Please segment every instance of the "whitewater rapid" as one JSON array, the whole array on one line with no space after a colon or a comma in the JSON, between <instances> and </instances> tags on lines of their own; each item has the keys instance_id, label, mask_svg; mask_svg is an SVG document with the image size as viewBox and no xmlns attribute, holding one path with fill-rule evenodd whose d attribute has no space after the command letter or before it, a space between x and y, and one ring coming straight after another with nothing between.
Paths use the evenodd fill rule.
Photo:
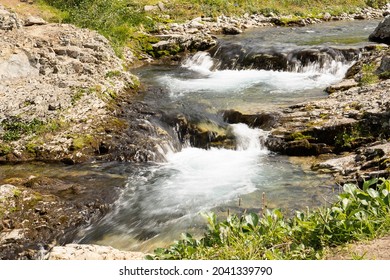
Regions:
<instances>
[{"instance_id":1,"label":"whitewater rapid","mask_svg":"<svg viewBox=\"0 0 390 280\"><path fill-rule=\"evenodd\" d=\"M195 73L192 78L187 75L183 77L167 74L158 78L158 82L166 88L167 88L172 97L182 96L189 94L199 94L206 98L211 98L216 95L228 97L231 96L239 96L246 97L244 95L257 93L259 100L263 95L276 94L292 94L313 89L323 89L329 85L341 81L345 75L352 62L347 63L342 61L332 60L323 65L315 63L302 67L297 66L290 71L256 70L215 70L217 62L213 60L209 53L205 52L199 52L184 61L181 66L184 71L190 71Z\"/></svg>"}]
</instances>

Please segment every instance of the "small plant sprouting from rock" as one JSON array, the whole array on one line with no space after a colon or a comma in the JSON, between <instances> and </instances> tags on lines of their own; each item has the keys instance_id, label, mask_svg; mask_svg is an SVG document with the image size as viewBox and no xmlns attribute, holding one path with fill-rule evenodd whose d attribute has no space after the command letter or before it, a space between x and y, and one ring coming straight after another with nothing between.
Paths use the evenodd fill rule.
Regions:
<instances>
[{"instance_id":1,"label":"small plant sprouting from rock","mask_svg":"<svg viewBox=\"0 0 390 280\"><path fill-rule=\"evenodd\" d=\"M106 78L110 78L117 77L121 76L121 71L115 70L117 71L108 71L105 76Z\"/></svg>"},{"instance_id":2,"label":"small plant sprouting from rock","mask_svg":"<svg viewBox=\"0 0 390 280\"><path fill-rule=\"evenodd\" d=\"M83 135L73 136L73 140L70 149L74 151L80 150L86 147L93 145L94 141L94 137L93 136L88 134L89 135Z\"/></svg>"},{"instance_id":3,"label":"small plant sprouting from rock","mask_svg":"<svg viewBox=\"0 0 390 280\"><path fill-rule=\"evenodd\" d=\"M12 148L7 144L4 144L0 143L0 156L4 156L12 152Z\"/></svg>"},{"instance_id":4,"label":"small plant sprouting from rock","mask_svg":"<svg viewBox=\"0 0 390 280\"><path fill-rule=\"evenodd\" d=\"M4 141L9 142L19 140L22 136L23 135L27 135L36 133L42 129L44 125L44 122L40 120L34 118L32 121L25 121L20 118L16 117L12 117L4 120L0 123L4 131L2 138Z\"/></svg>"},{"instance_id":5,"label":"small plant sprouting from rock","mask_svg":"<svg viewBox=\"0 0 390 280\"><path fill-rule=\"evenodd\" d=\"M376 65L371 63L372 64L367 64L363 65L362 70L363 74L360 80L360 84L363 85L367 85L376 83L379 81L379 77L378 76L375 72L377 68L377 66Z\"/></svg>"},{"instance_id":6,"label":"small plant sprouting from rock","mask_svg":"<svg viewBox=\"0 0 390 280\"><path fill-rule=\"evenodd\" d=\"M85 95L85 89L79 88L77 89L76 89L71 98L71 104L74 105Z\"/></svg>"}]
</instances>

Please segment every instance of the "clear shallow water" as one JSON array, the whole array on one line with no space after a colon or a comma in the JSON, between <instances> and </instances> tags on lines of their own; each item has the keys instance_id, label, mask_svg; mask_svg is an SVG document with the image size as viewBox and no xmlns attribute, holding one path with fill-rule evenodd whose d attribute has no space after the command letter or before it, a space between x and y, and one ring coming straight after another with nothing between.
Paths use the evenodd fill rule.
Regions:
<instances>
[{"instance_id":1,"label":"clear shallow water","mask_svg":"<svg viewBox=\"0 0 390 280\"><path fill-rule=\"evenodd\" d=\"M361 47L368 43L368 36L377 26L380 20L361 21L355 20L353 21L345 21L331 22L319 24L309 25L305 27L280 27L276 28L270 27L248 30L240 35L240 40L233 36L222 36L221 39L225 41L230 41L245 46L252 46L258 48L267 49L283 50L295 48L298 46L336 46L348 48L349 47Z\"/></svg>"}]
</instances>

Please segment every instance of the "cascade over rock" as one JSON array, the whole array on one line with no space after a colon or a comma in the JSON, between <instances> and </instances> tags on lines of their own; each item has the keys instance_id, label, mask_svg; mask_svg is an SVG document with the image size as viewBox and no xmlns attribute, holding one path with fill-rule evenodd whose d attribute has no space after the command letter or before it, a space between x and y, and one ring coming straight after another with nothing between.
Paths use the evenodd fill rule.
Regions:
<instances>
[{"instance_id":1,"label":"cascade over rock","mask_svg":"<svg viewBox=\"0 0 390 280\"><path fill-rule=\"evenodd\" d=\"M245 69L257 69L281 71L292 71L301 72L305 70L304 68L312 66L315 64L320 68L326 68L334 61L346 62L356 60L360 52L358 48L351 48L347 49L343 48L325 47L310 47L306 48L302 47L291 50L274 48L266 49L260 49L242 45L237 43L225 43L216 46L210 50L211 56L219 61L216 68L221 70L226 69L234 69L238 70Z\"/></svg>"}]
</instances>

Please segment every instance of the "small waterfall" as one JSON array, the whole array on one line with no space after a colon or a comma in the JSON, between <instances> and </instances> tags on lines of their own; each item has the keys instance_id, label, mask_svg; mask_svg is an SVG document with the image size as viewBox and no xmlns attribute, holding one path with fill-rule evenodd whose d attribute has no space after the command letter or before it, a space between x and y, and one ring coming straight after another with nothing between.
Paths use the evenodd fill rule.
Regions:
<instances>
[{"instance_id":1,"label":"small waterfall","mask_svg":"<svg viewBox=\"0 0 390 280\"><path fill-rule=\"evenodd\" d=\"M250 128L247 125L240 123L236 124L231 124L232 132L234 134L236 141L236 146L238 151L253 151L257 152L262 151L267 151L263 144L268 134L269 133L260 129Z\"/></svg>"},{"instance_id":2,"label":"small waterfall","mask_svg":"<svg viewBox=\"0 0 390 280\"><path fill-rule=\"evenodd\" d=\"M183 70L179 73L157 77L157 82L167 88L171 98L184 98L198 100L210 100L215 108L226 109L231 109L230 103L250 100L253 105L256 101L260 103L267 99L284 100L286 96L305 96L305 92L312 90L320 93L328 86L342 80L345 74L353 62L344 58L342 53L334 58L330 55L324 54L319 50L298 50L283 58L283 69L278 69L281 64L275 69L257 69L256 63L271 65L261 59L257 56L253 56L254 62L247 68L240 64L243 69L223 69L224 61L219 57L212 58L210 54L205 52L199 52L185 60L181 66ZM279 60L267 55L261 57L274 62ZM247 55L246 61L250 60ZM228 104L224 106L223 102Z\"/></svg>"},{"instance_id":3,"label":"small waterfall","mask_svg":"<svg viewBox=\"0 0 390 280\"><path fill-rule=\"evenodd\" d=\"M356 60L360 56L360 51L356 49L340 50L327 47L328 48L305 48L292 51L287 56L287 70L291 72L302 73L310 73L329 74L342 78L348 69Z\"/></svg>"},{"instance_id":4,"label":"small waterfall","mask_svg":"<svg viewBox=\"0 0 390 280\"><path fill-rule=\"evenodd\" d=\"M206 75L210 74L212 70L214 67L214 61L211 57L207 52L204 52L200 51L202 52L197 52L195 55L191 56L184 60L181 66L195 72Z\"/></svg>"}]
</instances>

